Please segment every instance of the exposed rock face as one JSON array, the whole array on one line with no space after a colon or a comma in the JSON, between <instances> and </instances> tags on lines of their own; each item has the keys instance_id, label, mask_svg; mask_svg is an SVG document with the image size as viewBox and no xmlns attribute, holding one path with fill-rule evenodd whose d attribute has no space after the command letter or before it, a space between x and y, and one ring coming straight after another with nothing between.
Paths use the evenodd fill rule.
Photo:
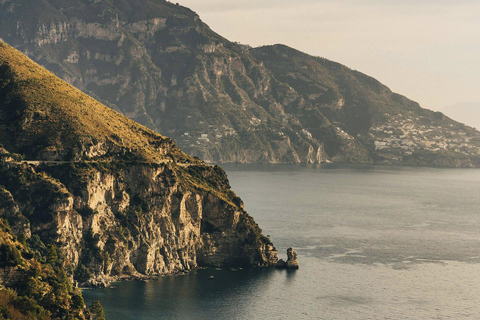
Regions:
<instances>
[{"instance_id":1,"label":"exposed rock face","mask_svg":"<svg viewBox=\"0 0 480 320\"><path fill-rule=\"evenodd\" d=\"M297 255L293 248L288 248L287 251L287 261L282 260L284 259L279 259L275 266L278 269L299 269L299 264L297 260Z\"/></svg>"},{"instance_id":2,"label":"exposed rock face","mask_svg":"<svg viewBox=\"0 0 480 320\"><path fill-rule=\"evenodd\" d=\"M77 281L100 285L119 277L141 277L186 271L201 266L275 265L276 261L276 250L252 218L245 212L242 201L231 191L225 172L217 166L210 166L185 154L168 138L161 136L109 109L65 83L0 41L0 140L10 161L0 161L0 214L9 221L15 234L30 237L38 236L43 243L54 245L65 268ZM24 153L28 158L28 163L18 161L15 152Z\"/></svg>"},{"instance_id":3,"label":"exposed rock face","mask_svg":"<svg viewBox=\"0 0 480 320\"><path fill-rule=\"evenodd\" d=\"M452 166L465 167L479 165L480 135L477 131L422 108L416 103L394 93L374 79L334 62L310 56L281 45L252 48L228 41L212 31L189 9L164 1L89 1L18 0L0 2L0 36L8 42L70 83L133 119L172 138L186 151L208 161L221 162L319 163L329 161L357 163L400 163L414 165Z\"/></svg>"},{"instance_id":4,"label":"exposed rock face","mask_svg":"<svg viewBox=\"0 0 480 320\"><path fill-rule=\"evenodd\" d=\"M2 165L0 183L10 189L8 201L14 206L3 215L19 230L39 235L45 242L57 243L67 265L74 270L83 265L89 269L95 279L91 283L109 281L116 277L158 275L186 271L201 266L274 265L276 261L276 252L272 244L263 237L260 230L251 217L246 214L239 198L223 199L208 192L188 189L182 182L191 171L198 170L193 166L181 171L170 165L140 164L95 165L77 163L73 168L71 164L45 164L35 167L23 165ZM206 169L203 175L211 175L225 183L226 177L220 168ZM17 174L29 178L24 182L17 178ZM41 193L45 193L46 197L40 197Z\"/></svg>"},{"instance_id":5,"label":"exposed rock face","mask_svg":"<svg viewBox=\"0 0 480 320\"><path fill-rule=\"evenodd\" d=\"M299 265L297 259L297 255L293 248L288 248L287 251L287 257L286 268L291 269L298 269L299 267Z\"/></svg>"},{"instance_id":6,"label":"exposed rock face","mask_svg":"<svg viewBox=\"0 0 480 320\"><path fill-rule=\"evenodd\" d=\"M278 269L284 269L286 267L286 263L283 259L279 259L276 265L274 266Z\"/></svg>"}]
</instances>

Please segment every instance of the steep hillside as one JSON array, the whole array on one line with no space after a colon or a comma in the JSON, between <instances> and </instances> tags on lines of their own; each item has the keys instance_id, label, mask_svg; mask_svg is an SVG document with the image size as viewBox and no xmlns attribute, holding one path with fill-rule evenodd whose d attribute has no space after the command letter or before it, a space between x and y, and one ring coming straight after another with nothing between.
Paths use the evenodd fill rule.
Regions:
<instances>
[{"instance_id":1,"label":"steep hillside","mask_svg":"<svg viewBox=\"0 0 480 320\"><path fill-rule=\"evenodd\" d=\"M336 63L304 54L284 46L271 46L254 49L228 41L211 30L190 9L162 0L105 1L5 0L0 3L0 37L81 90L150 128L172 138L182 149L207 161L224 162L318 163L329 161L357 163L391 163L448 166L478 166L478 151L480 134L445 117L420 108L416 103L394 93L374 79Z\"/></svg>"},{"instance_id":2,"label":"steep hillside","mask_svg":"<svg viewBox=\"0 0 480 320\"><path fill-rule=\"evenodd\" d=\"M416 165L467 167L480 165L480 132L453 120L440 113L421 108L418 104L392 91L373 78L334 62L317 57L313 57L283 45L259 47L251 50L279 80L289 85L308 101L307 107L291 111L315 137L321 134L315 131L315 122L310 122L312 110L322 114L353 138L367 148L372 159L378 163L398 163ZM326 147L327 152L331 149Z\"/></svg>"},{"instance_id":3,"label":"steep hillside","mask_svg":"<svg viewBox=\"0 0 480 320\"><path fill-rule=\"evenodd\" d=\"M86 309L81 292L78 288L74 289L63 268L53 247L45 247L38 238L33 237L27 241L23 233L19 238L12 236L10 227L6 221L0 219L0 319L22 320L31 319L90 319L90 312ZM0 189L0 203L4 204L4 190Z\"/></svg>"},{"instance_id":4,"label":"steep hillside","mask_svg":"<svg viewBox=\"0 0 480 320\"><path fill-rule=\"evenodd\" d=\"M12 152L24 154L27 159L54 160L106 159L121 154L127 157L150 161L165 161L167 155L181 161L194 162L179 150L170 139L163 137L108 108L61 80L50 72L26 59L15 50L0 42L1 58L0 98L2 102L0 118L0 138L6 149Z\"/></svg>"},{"instance_id":5,"label":"steep hillside","mask_svg":"<svg viewBox=\"0 0 480 320\"><path fill-rule=\"evenodd\" d=\"M218 167L209 166L183 153L170 139L163 137L104 106L58 78L4 43L0 42L0 141L1 145L0 180L2 203L0 215L8 220L15 235L38 238L46 245L52 245L58 250L64 269L79 282L100 285L120 277L140 277L185 271L200 266L253 265L268 265L276 262L276 251L249 215L244 211L242 202L231 190L224 171Z\"/></svg>"}]
</instances>

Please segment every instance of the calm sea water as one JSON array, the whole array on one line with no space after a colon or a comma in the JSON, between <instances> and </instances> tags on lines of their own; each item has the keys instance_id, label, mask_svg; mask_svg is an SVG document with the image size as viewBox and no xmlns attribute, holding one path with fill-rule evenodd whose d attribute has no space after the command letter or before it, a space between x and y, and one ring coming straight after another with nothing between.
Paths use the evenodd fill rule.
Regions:
<instances>
[{"instance_id":1,"label":"calm sea water","mask_svg":"<svg viewBox=\"0 0 480 320\"><path fill-rule=\"evenodd\" d=\"M378 319L480 319L480 170L372 167L360 166L314 168L310 167L241 165L237 166L225 166L233 189L244 200L246 208L276 245L280 258L286 258L286 247L293 246L299 255L300 269L295 272L265 269L223 270L211 269L195 271L183 276L171 276L148 282L127 282L114 284L114 288L85 290L84 295L87 304L100 299L108 319Z\"/></svg>"}]
</instances>

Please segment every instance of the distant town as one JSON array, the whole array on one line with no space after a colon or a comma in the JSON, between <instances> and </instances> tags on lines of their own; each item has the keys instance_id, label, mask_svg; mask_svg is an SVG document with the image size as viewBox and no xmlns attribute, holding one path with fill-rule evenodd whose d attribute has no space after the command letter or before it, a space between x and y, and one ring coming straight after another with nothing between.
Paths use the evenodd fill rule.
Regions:
<instances>
[{"instance_id":1,"label":"distant town","mask_svg":"<svg viewBox=\"0 0 480 320\"><path fill-rule=\"evenodd\" d=\"M385 114L387 121L380 125L373 125L369 130L367 134L368 138L374 141L375 153L391 160L401 160L402 157L410 155L420 150L431 152L439 152L446 151L458 153L468 156L476 156L480 154L480 141L478 137L471 135L464 129L459 127L452 123L447 125L443 124L440 126L421 116L415 115L412 113L393 115Z\"/></svg>"}]
</instances>

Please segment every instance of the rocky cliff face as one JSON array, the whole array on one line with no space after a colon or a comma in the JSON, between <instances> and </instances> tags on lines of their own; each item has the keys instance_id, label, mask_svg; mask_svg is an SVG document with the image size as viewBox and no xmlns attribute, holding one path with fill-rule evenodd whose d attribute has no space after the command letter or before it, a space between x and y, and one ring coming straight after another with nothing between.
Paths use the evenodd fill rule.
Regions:
<instances>
[{"instance_id":1,"label":"rocky cliff face","mask_svg":"<svg viewBox=\"0 0 480 320\"><path fill-rule=\"evenodd\" d=\"M231 190L225 172L217 166L209 166L185 154L169 139L159 135L104 106L57 78L10 47L0 42L0 137L2 160L0 164L0 185L3 198L0 214L8 220L15 234L38 238L42 243L55 246L58 250L62 265L78 282L91 284L106 283L119 277L141 277L186 271L199 266L218 266L241 265L267 266L276 263L276 252L269 239L263 236L259 227L245 211L242 202ZM20 153L28 160L22 163Z\"/></svg>"},{"instance_id":2,"label":"rocky cliff face","mask_svg":"<svg viewBox=\"0 0 480 320\"><path fill-rule=\"evenodd\" d=\"M0 182L8 199L3 214L15 228L17 234L37 235L46 243L56 244L63 257L66 269L74 271L75 278L82 283L86 281L93 285L104 283L120 277L140 277L182 272L201 266L227 266L250 265L267 266L276 262L276 251L249 215L245 213L241 200L228 191L228 184L224 171L217 167L191 166L178 168L171 164L104 162L92 163L76 162L72 163L44 163L36 166L24 164L6 163L2 164ZM89 270L90 276L78 273L85 267ZM212 183L206 182L203 190L201 184L211 179ZM221 192L229 193L229 197L223 196Z\"/></svg>"},{"instance_id":3,"label":"rocky cliff face","mask_svg":"<svg viewBox=\"0 0 480 320\"><path fill-rule=\"evenodd\" d=\"M331 161L353 163L384 163L444 166L479 166L480 133L433 112L421 108L414 102L394 93L374 79L336 63L307 55L281 45L253 48L228 41L212 31L191 10L164 0L105 1L5 0L0 2L0 37L81 90L139 122L174 139L182 149L207 161L220 162L279 163L318 163Z\"/></svg>"}]
</instances>

